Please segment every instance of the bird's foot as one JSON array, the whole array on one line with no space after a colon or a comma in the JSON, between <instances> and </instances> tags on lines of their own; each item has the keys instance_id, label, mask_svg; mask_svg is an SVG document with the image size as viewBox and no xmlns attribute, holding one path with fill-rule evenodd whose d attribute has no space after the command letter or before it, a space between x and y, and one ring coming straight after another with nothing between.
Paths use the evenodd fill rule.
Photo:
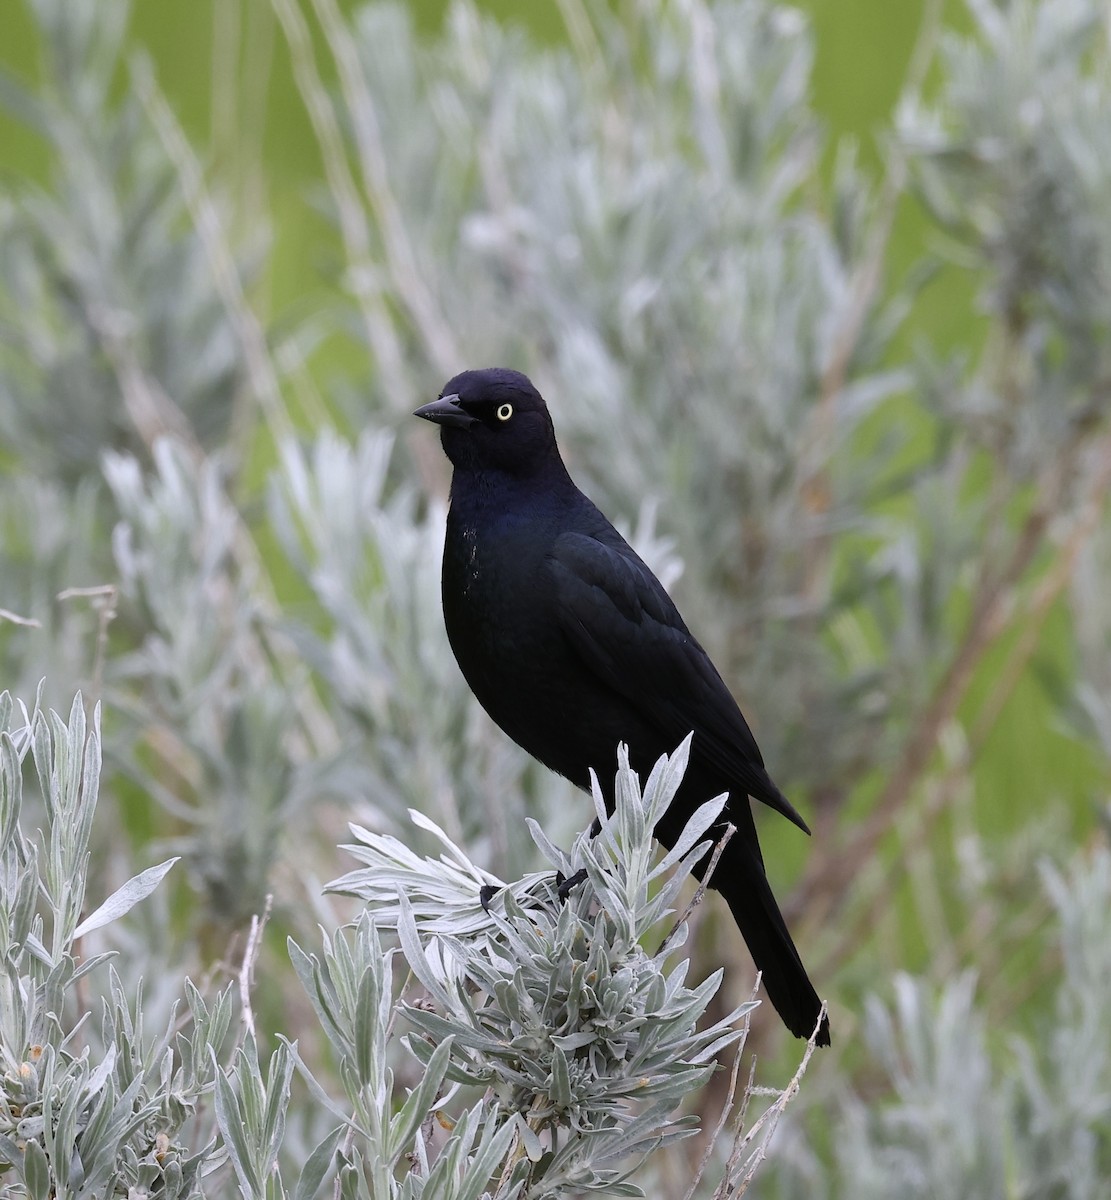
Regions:
<instances>
[{"instance_id":1,"label":"bird's foot","mask_svg":"<svg viewBox=\"0 0 1111 1200\"><path fill-rule=\"evenodd\" d=\"M480 888L479 895L479 899L481 906L485 912L489 913L490 909L490 903L495 895L502 889L489 885L484 885Z\"/></svg>"},{"instance_id":2,"label":"bird's foot","mask_svg":"<svg viewBox=\"0 0 1111 1200\"><path fill-rule=\"evenodd\" d=\"M561 902L565 903L570 893L576 886L587 878L588 872L584 869L580 869L569 877L564 877L561 871L556 873L557 894Z\"/></svg>"}]
</instances>

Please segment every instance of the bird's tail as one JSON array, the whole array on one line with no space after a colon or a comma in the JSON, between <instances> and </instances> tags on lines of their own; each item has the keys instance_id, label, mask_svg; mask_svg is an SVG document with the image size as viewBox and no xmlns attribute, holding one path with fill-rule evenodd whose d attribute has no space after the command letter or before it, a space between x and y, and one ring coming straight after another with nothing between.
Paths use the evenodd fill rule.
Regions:
<instances>
[{"instance_id":1,"label":"bird's tail","mask_svg":"<svg viewBox=\"0 0 1111 1200\"><path fill-rule=\"evenodd\" d=\"M709 885L724 896L760 973L764 989L784 1023L795 1036L809 1039L818 1021L821 1002L807 974L767 880L762 864L746 847L730 843L726 847ZM830 1045L829 1019L824 1017L816 1041L818 1045Z\"/></svg>"}]
</instances>

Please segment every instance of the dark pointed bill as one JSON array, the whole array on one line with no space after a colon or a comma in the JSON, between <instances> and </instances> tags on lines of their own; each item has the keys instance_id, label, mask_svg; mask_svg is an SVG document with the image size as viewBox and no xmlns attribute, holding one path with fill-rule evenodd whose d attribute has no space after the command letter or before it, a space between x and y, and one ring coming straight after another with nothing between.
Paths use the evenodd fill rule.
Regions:
<instances>
[{"instance_id":1,"label":"dark pointed bill","mask_svg":"<svg viewBox=\"0 0 1111 1200\"><path fill-rule=\"evenodd\" d=\"M422 406L415 410L412 415L422 418L441 425L468 428L477 423L477 418L469 414L461 407L460 398L455 394L450 394Z\"/></svg>"}]
</instances>

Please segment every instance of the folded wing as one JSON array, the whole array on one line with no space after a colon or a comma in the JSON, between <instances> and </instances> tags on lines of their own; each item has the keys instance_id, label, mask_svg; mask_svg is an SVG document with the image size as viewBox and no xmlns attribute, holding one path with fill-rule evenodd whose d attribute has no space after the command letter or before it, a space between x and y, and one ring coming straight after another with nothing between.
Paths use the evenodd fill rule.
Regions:
<instances>
[{"instance_id":1,"label":"folded wing","mask_svg":"<svg viewBox=\"0 0 1111 1200\"><path fill-rule=\"evenodd\" d=\"M557 539L548 560L562 629L577 656L604 682L627 699L670 745L676 745L693 729L695 753L735 788L774 808L809 834L806 823L767 775L758 746L736 702L704 650L688 630L672 600L642 560L626 544L610 545L582 533L563 533Z\"/></svg>"}]
</instances>

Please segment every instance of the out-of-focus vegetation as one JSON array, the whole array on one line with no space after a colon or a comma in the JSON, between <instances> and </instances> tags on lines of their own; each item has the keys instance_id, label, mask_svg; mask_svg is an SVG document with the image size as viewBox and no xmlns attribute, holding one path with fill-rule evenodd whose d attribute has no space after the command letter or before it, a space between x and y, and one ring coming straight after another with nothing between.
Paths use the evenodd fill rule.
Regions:
<instances>
[{"instance_id":1,"label":"out-of-focus vegetation","mask_svg":"<svg viewBox=\"0 0 1111 1200\"><path fill-rule=\"evenodd\" d=\"M557 5L522 28L461 4L419 26L406 6L297 0L194 6L212 41L200 58L175 55L152 13L110 0L7 0L22 56L0 75L6 167L0 196L0 687L28 704L3 707L5 797L35 763L41 780L0 812L5 871L0 1142L0 1189L229 1194L312 1190L344 1155L343 1195L404 1184L387 1127L420 1077L392 1042L343 1043L391 979L368 924L335 933L358 909L322 889L351 863L338 849L350 820L423 856L452 845L503 879L540 866L528 818L564 847L592 816L588 802L507 744L466 692L440 627L438 577L447 473L434 438L407 415L461 367L501 363L527 370L549 399L572 471L665 578L748 710L773 774L815 827L811 842L772 819L762 824L766 859L813 977L830 1004L835 1046L815 1059L753 1189L763 1196L1101 1196L1111 1175L1111 873L1106 846L1111 719L1111 426L1111 18L1099 0L972 0L958 13L927 2L917 31L887 57L903 73L891 118L859 152L843 132L822 61L829 19L752 0ZM749 993L751 969L735 931L711 899L698 910L692 985L726 963L714 1021ZM458 1162L544 1157L534 1125L512 1136L456 1111ZM652 1195L682 1195L703 1143L666 1145L634 1179ZM785 1087L798 1056L757 1010L758 1083ZM554 1195L506 1170L499 1179L458 1176L445 1194ZM98 808L73 782L104 746ZM102 705L102 735L73 708L77 690ZM712 1132L720 1099L712 1087L690 1101ZM78 919L114 895L111 932ZM336 1022L312 987L339 979ZM151 863L181 859L154 894ZM80 955L119 950L110 973Z\"/></svg>"}]
</instances>

